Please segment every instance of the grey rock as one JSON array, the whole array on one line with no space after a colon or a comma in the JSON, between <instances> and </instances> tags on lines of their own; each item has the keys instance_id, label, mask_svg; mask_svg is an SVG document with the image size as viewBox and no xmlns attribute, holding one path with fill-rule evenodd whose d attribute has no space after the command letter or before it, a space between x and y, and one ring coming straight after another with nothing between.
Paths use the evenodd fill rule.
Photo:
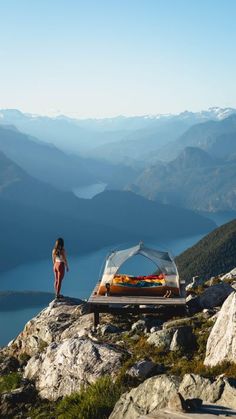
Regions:
<instances>
[{"instance_id":1,"label":"grey rock","mask_svg":"<svg viewBox=\"0 0 236 419\"><path fill-rule=\"evenodd\" d=\"M204 362L204 364L211 367L221 363L225 361L235 362L236 356L236 292L234 291L229 295L227 299L224 303L219 313L215 323L212 329L207 342L206 351L206 356Z\"/></svg>"},{"instance_id":2,"label":"grey rock","mask_svg":"<svg viewBox=\"0 0 236 419\"><path fill-rule=\"evenodd\" d=\"M184 398L187 399L198 398L208 402L214 403L219 399L223 389L224 383L222 379L216 380L218 381L213 381L207 378L205 378L195 374L185 374L179 388L179 391Z\"/></svg>"},{"instance_id":3,"label":"grey rock","mask_svg":"<svg viewBox=\"0 0 236 419\"><path fill-rule=\"evenodd\" d=\"M229 407L233 409L236 409L236 380L231 378L227 378L225 377L223 378L224 384L224 389L222 394L220 398L217 402L218 405L223 405L221 406Z\"/></svg>"},{"instance_id":4,"label":"grey rock","mask_svg":"<svg viewBox=\"0 0 236 419\"><path fill-rule=\"evenodd\" d=\"M101 335L103 336L107 334L118 334L122 332L122 330L116 326L111 324L104 324L106 325L102 325L100 328Z\"/></svg>"},{"instance_id":5,"label":"grey rock","mask_svg":"<svg viewBox=\"0 0 236 419\"><path fill-rule=\"evenodd\" d=\"M42 398L46 398L50 400L57 400L59 397L67 395L80 390L81 386L93 383L98 378L104 375L111 375L113 378L121 366L121 364L124 352L108 345L95 343L89 339L85 338L72 338L64 340L62 343L53 343L49 345L45 351L32 357L25 368L24 377L30 380L34 380L36 388Z\"/></svg>"},{"instance_id":6,"label":"grey rock","mask_svg":"<svg viewBox=\"0 0 236 419\"><path fill-rule=\"evenodd\" d=\"M134 332L144 332L145 328L146 328L146 324L145 320L139 319L141 320L139 320L132 325L131 330Z\"/></svg>"},{"instance_id":7,"label":"grey rock","mask_svg":"<svg viewBox=\"0 0 236 419\"><path fill-rule=\"evenodd\" d=\"M158 410L167 406L170 398L177 393L179 385L179 378L174 376L160 375L162 376L153 377L146 380L142 384L121 396L109 418L112 419L138 419L140 416L148 414L154 414L158 412Z\"/></svg>"},{"instance_id":8,"label":"grey rock","mask_svg":"<svg viewBox=\"0 0 236 419\"><path fill-rule=\"evenodd\" d=\"M175 330L177 330L172 328L170 329L162 330L152 333L147 340L148 343L151 344L160 349L167 350L171 349L170 348L170 346Z\"/></svg>"},{"instance_id":9,"label":"grey rock","mask_svg":"<svg viewBox=\"0 0 236 419\"><path fill-rule=\"evenodd\" d=\"M188 407L182 395L178 392L171 397L170 398L168 405L168 408L176 412L187 412L188 408Z\"/></svg>"},{"instance_id":10,"label":"grey rock","mask_svg":"<svg viewBox=\"0 0 236 419\"><path fill-rule=\"evenodd\" d=\"M234 290L231 286L227 283L222 282L222 283L217 284L210 287L205 290L199 297L199 303L202 309L206 308L209 309L214 307L221 306L223 303L227 298Z\"/></svg>"},{"instance_id":11,"label":"grey rock","mask_svg":"<svg viewBox=\"0 0 236 419\"><path fill-rule=\"evenodd\" d=\"M171 320L166 322L163 324L163 328L164 330L166 329L175 328L175 329L181 326L186 326L191 324L192 322L192 318L190 317L183 317L183 318L175 320Z\"/></svg>"},{"instance_id":12,"label":"grey rock","mask_svg":"<svg viewBox=\"0 0 236 419\"><path fill-rule=\"evenodd\" d=\"M212 414L217 411L222 414L231 413L231 409L235 409L236 397L236 380L219 377L215 380L211 380L194 374L186 374L180 383L179 377L169 376L165 375L149 378L137 387L122 395L111 414L110 419L139 419L147 417L160 419L161 417L171 419L175 417L195 417L195 412L207 413ZM182 408L187 409L187 414L183 413ZM212 409L209 408L213 402ZM183 399L186 401L182 405ZM220 411L220 406L224 407ZM178 411L181 416L178 416ZM194 412L192 416L191 411ZM233 416L235 416L235 410Z\"/></svg>"},{"instance_id":13,"label":"grey rock","mask_svg":"<svg viewBox=\"0 0 236 419\"><path fill-rule=\"evenodd\" d=\"M22 354L32 356L46 349L49 344L53 342L60 342L68 338L77 336L79 337L86 336L91 332L93 324L93 314L81 315L81 311L84 304L77 305L78 301L81 304L81 300L65 298L59 303L54 300L34 318L29 321L25 326L22 332L18 336L18 337L9 344L7 350L9 354L18 357Z\"/></svg>"},{"instance_id":14,"label":"grey rock","mask_svg":"<svg viewBox=\"0 0 236 419\"><path fill-rule=\"evenodd\" d=\"M192 331L192 327L190 326L182 326L177 329L174 334L170 345L170 350L173 351L190 350L195 346L195 342L196 340L194 335Z\"/></svg>"},{"instance_id":15,"label":"grey rock","mask_svg":"<svg viewBox=\"0 0 236 419\"><path fill-rule=\"evenodd\" d=\"M145 360L141 360L133 365L129 370L127 370L126 374L134 378L141 378L139 379L150 377L150 375L155 371L156 373L156 364L155 364L151 361Z\"/></svg>"}]
</instances>

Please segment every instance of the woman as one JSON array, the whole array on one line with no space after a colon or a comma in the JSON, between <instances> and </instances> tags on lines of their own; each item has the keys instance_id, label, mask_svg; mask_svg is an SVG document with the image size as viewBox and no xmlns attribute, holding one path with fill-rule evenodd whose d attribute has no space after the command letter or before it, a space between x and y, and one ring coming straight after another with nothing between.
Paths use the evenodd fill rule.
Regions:
<instances>
[{"instance_id":1,"label":"woman","mask_svg":"<svg viewBox=\"0 0 236 419\"><path fill-rule=\"evenodd\" d=\"M52 252L53 267L55 278L54 286L56 294L56 298L59 298L63 296L60 293L62 281L65 273L65 266L68 273L69 269L67 260L66 255L66 253L64 247L64 241L62 238L58 238L56 241L54 248Z\"/></svg>"}]
</instances>

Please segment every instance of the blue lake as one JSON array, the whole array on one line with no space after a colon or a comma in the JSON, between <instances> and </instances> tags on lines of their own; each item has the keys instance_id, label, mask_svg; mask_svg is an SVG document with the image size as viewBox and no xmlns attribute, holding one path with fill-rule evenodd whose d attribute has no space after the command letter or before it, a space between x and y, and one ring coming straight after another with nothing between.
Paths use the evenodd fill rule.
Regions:
<instances>
[{"instance_id":1,"label":"blue lake","mask_svg":"<svg viewBox=\"0 0 236 419\"><path fill-rule=\"evenodd\" d=\"M96 195L104 191L107 185L108 184L104 183L100 182L101 183L92 184L88 186L83 186L77 187L73 189L73 192L77 197L86 199L90 199L94 197Z\"/></svg>"},{"instance_id":2,"label":"blue lake","mask_svg":"<svg viewBox=\"0 0 236 419\"><path fill-rule=\"evenodd\" d=\"M102 273L103 264L107 254L113 249L109 248L103 248L98 251L72 257L68 257L70 270L65 276L62 287L62 294L79 298L88 298L91 292ZM54 278L52 268L51 259L49 259L24 265L18 267L1 274L0 279L0 291L12 290L21 291L29 290L54 292L53 287ZM0 310L0 346L7 344L12 339L21 331L27 321L36 315L43 307L38 307L22 310L4 312ZM167 242L150 242L145 244L161 250L169 250L175 256L194 244L203 236L198 234L197 236L187 237L176 240L171 240ZM154 272L155 266L144 258L139 256L128 262L123 266L125 272L132 274L141 274ZM137 244L135 242L122 246L123 248Z\"/></svg>"}]
</instances>

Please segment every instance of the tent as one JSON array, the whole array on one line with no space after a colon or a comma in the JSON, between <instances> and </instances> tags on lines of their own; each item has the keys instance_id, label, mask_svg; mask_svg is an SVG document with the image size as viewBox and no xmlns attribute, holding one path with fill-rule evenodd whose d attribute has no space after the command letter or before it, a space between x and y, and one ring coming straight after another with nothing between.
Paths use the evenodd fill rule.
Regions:
<instances>
[{"instance_id":1,"label":"tent","mask_svg":"<svg viewBox=\"0 0 236 419\"><path fill-rule=\"evenodd\" d=\"M138 245L124 250L114 251L110 253L106 260L104 269L99 288L98 294L103 295L106 293L108 288L112 295L114 290L116 294L120 292L124 293L128 292L129 294L134 293L152 295L156 293L159 295L167 290L171 290L176 294L180 295L180 288L178 271L175 262L168 252L160 251L146 247L142 241ZM164 283L161 287L153 286L147 290L145 286L141 289L137 290L129 288L129 290L124 287L117 289L113 281L122 265L129 259L136 255L141 255L149 259L157 266L157 270L162 273L164 278L165 278Z\"/></svg>"}]
</instances>

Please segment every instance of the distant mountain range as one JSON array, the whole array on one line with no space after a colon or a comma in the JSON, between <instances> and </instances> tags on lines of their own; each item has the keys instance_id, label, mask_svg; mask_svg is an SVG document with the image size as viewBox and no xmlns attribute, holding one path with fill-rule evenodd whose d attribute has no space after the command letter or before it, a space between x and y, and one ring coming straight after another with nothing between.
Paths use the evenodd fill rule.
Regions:
<instances>
[{"instance_id":1,"label":"distant mountain range","mask_svg":"<svg viewBox=\"0 0 236 419\"><path fill-rule=\"evenodd\" d=\"M221 158L226 158L236 152L236 115L235 113L224 119L216 120L212 120L202 123L195 124L174 141L167 144L163 147L158 156L158 159L165 160L170 160L174 158L187 146L195 146L207 151L213 156Z\"/></svg>"},{"instance_id":2,"label":"distant mountain range","mask_svg":"<svg viewBox=\"0 0 236 419\"><path fill-rule=\"evenodd\" d=\"M128 186L127 188L150 199L157 200L167 204L175 205L200 211L212 212L236 210L236 197L235 192L236 170L236 160L220 161L212 158L209 154L202 150L194 147L186 147L175 160L168 163L158 162L155 166L145 170L136 180L134 184Z\"/></svg>"},{"instance_id":3,"label":"distant mountain range","mask_svg":"<svg viewBox=\"0 0 236 419\"><path fill-rule=\"evenodd\" d=\"M38 138L43 141L48 142L65 151L84 155L118 163L128 163L139 160L148 162L152 157L152 153L159 150L168 143L178 139L187 129L196 124L205 122L211 120L220 121L231 115L236 113L236 109L230 108L223 109L215 107L205 111L197 112L190 112L186 111L176 115L149 115L129 117L121 117L98 119L76 119L67 117L62 115L54 118L28 114L23 113L17 110L0 110L0 124L13 125L21 131L30 135Z\"/></svg>"},{"instance_id":4,"label":"distant mountain range","mask_svg":"<svg viewBox=\"0 0 236 419\"><path fill-rule=\"evenodd\" d=\"M75 254L103 247L111 244L128 242L148 238L180 237L209 231L213 229L215 224L209 220L190 211L153 202L129 192L111 191L102 193L90 200L76 198L72 193L60 191L49 185L29 176L25 171L1 153L0 158L0 225L2 248L0 270L8 269L20 263L49 257L55 240L59 236L66 237L68 252Z\"/></svg>"},{"instance_id":5,"label":"distant mountain range","mask_svg":"<svg viewBox=\"0 0 236 419\"><path fill-rule=\"evenodd\" d=\"M211 212L236 210L236 196L235 192L236 174L236 114L220 121L211 121L193 126L183 135L176 141L169 146L169 154L175 155L178 149L180 153L176 158L169 162L158 161L142 172L132 184L127 186L127 189L131 190L148 198L160 201L167 204L176 205L200 211L206 211Z\"/></svg>"},{"instance_id":6,"label":"distant mountain range","mask_svg":"<svg viewBox=\"0 0 236 419\"><path fill-rule=\"evenodd\" d=\"M198 242L198 243L184 252L175 259L178 267L181 278L185 279L187 283L191 282L192 277L198 275L203 278L208 279L213 276L228 272L236 267L236 220L235 220L216 229Z\"/></svg>"}]
</instances>

